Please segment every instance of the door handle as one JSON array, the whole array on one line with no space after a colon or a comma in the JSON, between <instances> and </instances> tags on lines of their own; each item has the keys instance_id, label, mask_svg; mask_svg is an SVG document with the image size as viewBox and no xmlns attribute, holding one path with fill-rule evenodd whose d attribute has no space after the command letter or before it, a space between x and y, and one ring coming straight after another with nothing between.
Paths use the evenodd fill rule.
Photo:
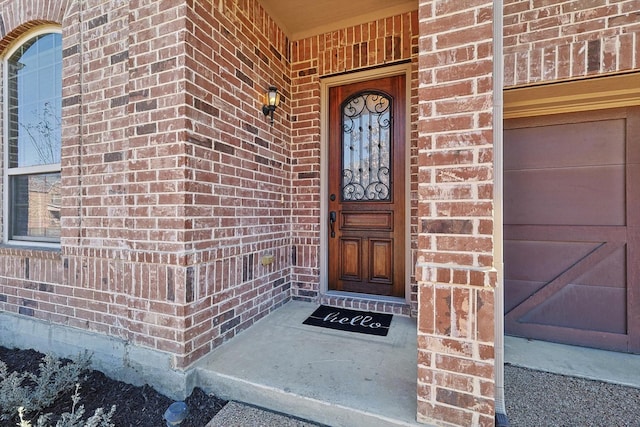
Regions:
<instances>
[{"instance_id":1,"label":"door handle","mask_svg":"<svg viewBox=\"0 0 640 427\"><path fill-rule=\"evenodd\" d=\"M331 238L335 238L335 229L334 229L337 216L335 211L331 211L329 215L329 219L331 232Z\"/></svg>"}]
</instances>

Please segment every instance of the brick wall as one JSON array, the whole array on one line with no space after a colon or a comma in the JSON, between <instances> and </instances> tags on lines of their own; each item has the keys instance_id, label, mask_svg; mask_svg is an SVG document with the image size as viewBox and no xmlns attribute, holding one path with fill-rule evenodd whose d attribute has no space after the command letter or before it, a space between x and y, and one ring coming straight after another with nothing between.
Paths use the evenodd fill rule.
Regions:
<instances>
[{"instance_id":1,"label":"brick wall","mask_svg":"<svg viewBox=\"0 0 640 427\"><path fill-rule=\"evenodd\" d=\"M186 334L194 337L194 358L207 353L223 340L246 328L290 298L291 234L291 192L290 106L291 102L289 41L256 0L241 2L229 1L196 2L186 17L187 70L185 143L188 181L184 216L189 219L186 228L188 263L194 266L194 303ZM261 112L263 94L272 84L282 92L281 103L276 111L273 127ZM262 265L262 258L268 255L275 257L272 264Z\"/></svg>"},{"instance_id":2,"label":"brick wall","mask_svg":"<svg viewBox=\"0 0 640 427\"><path fill-rule=\"evenodd\" d=\"M60 252L0 248L0 309L123 338L134 344L175 354L175 366L183 368L221 342L242 330L289 298L291 253L290 224L289 72L288 41L255 1L194 2L192 8L180 2L73 2L12 0L2 2L2 47L40 23L51 22L62 25L64 57L63 66L62 235ZM262 92L273 83L284 93L273 128L260 112ZM275 262L263 267L262 256L273 255Z\"/></svg>"},{"instance_id":3,"label":"brick wall","mask_svg":"<svg viewBox=\"0 0 640 427\"><path fill-rule=\"evenodd\" d=\"M292 291L295 298L310 300L316 298L320 290L319 280L320 270L320 192L321 186L320 165L320 100L321 92L320 79L327 76L405 61L412 61L411 104L416 106L418 85L417 74L417 11L395 16L291 42L292 94L292 198L293 244L296 250L295 264L292 271ZM412 262L415 261L417 228L417 109L412 107L411 114L411 210ZM401 304L377 303L362 298L325 298L324 303L362 309L409 314L409 308ZM417 307L417 295L415 282L412 277L412 310L415 314Z\"/></svg>"},{"instance_id":4,"label":"brick wall","mask_svg":"<svg viewBox=\"0 0 640 427\"><path fill-rule=\"evenodd\" d=\"M541 0L506 0L504 4L504 85L507 87L590 76L639 69L640 63L638 32L640 28L639 4L637 0L605 0L552 2Z\"/></svg>"},{"instance_id":5,"label":"brick wall","mask_svg":"<svg viewBox=\"0 0 640 427\"><path fill-rule=\"evenodd\" d=\"M416 14L408 14L374 22L291 44L256 1L195 2L192 7L176 2L41 2L14 0L2 2L2 48L41 23L62 24L64 57L63 66L62 231L61 252L0 248L3 265L0 287L2 310L120 337L134 344L176 354L176 367L186 366L290 298L291 264L295 262L295 297L308 299L318 295L319 125L319 77L330 74L412 59L416 56ZM262 93L272 83L282 91L282 100L272 127L260 112ZM417 213L416 192L417 164L413 156L413 214ZM263 266L261 258L273 254L275 263ZM34 282L33 271L51 271ZM412 129L412 149L415 153L417 129ZM295 51L295 66L290 66L290 51ZM417 96L415 77L413 95Z\"/></svg>"},{"instance_id":6,"label":"brick wall","mask_svg":"<svg viewBox=\"0 0 640 427\"><path fill-rule=\"evenodd\" d=\"M335 74L403 61L412 62L412 258L416 265L414 311L419 300L418 418L424 422L481 425L493 424L494 302L495 273L493 263L492 2L420 2L419 13L405 14L293 42L286 38L256 1L134 2L7 0L0 2L0 49L35 25L50 22L62 23L64 50L63 236L61 252L0 248L0 310L122 337L132 343L176 354L176 366L184 367L290 298L314 299L319 293L320 207L320 78ZM638 1L552 2L529 0L504 2L504 85L510 87L638 69ZM259 96L272 83L284 94L273 128L261 114ZM274 254L275 262L263 267L262 256ZM360 301L341 299L333 303L360 306Z\"/></svg>"},{"instance_id":7,"label":"brick wall","mask_svg":"<svg viewBox=\"0 0 640 427\"><path fill-rule=\"evenodd\" d=\"M440 2L422 1L419 9L420 41L419 104L420 118L418 130L419 194L418 214L419 222L417 276L419 291L418 337L418 420L427 423L467 426L494 426L494 293L496 273L493 267L493 138L492 119L493 15L492 2Z\"/></svg>"}]
</instances>

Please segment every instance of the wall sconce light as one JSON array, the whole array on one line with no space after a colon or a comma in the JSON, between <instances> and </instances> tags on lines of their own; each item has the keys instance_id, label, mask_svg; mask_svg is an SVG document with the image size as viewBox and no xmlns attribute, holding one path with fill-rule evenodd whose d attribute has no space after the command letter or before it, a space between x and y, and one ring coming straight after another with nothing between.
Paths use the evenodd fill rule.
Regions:
<instances>
[{"instance_id":1,"label":"wall sconce light","mask_svg":"<svg viewBox=\"0 0 640 427\"><path fill-rule=\"evenodd\" d=\"M264 103L262 109L262 111L265 116L270 115L270 124L273 125L274 121L274 111L278 106L280 102L280 94L275 86L270 86L267 91L264 95Z\"/></svg>"}]
</instances>

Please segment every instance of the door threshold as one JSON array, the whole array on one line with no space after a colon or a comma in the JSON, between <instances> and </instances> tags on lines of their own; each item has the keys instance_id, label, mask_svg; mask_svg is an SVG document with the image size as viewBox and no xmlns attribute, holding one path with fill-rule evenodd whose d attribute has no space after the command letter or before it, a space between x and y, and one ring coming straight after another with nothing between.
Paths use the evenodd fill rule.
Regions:
<instances>
[{"instance_id":1,"label":"door threshold","mask_svg":"<svg viewBox=\"0 0 640 427\"><path fill-rule=\"evenodd\" d=\"M392 314L411 317L411 306L404 298L347 292L337 291L329 291L319 296L319 303L335 307Z\"/></svg>"}]
</instances>

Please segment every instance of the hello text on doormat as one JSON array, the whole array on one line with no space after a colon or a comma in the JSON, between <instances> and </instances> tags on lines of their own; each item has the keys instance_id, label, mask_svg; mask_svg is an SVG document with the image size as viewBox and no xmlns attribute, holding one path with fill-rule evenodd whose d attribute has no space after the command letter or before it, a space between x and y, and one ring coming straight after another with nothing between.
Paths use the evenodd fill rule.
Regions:
<instances>
[{"instance_id":1,"label":"hello text on doormat","mask_svg":"<svg viewBox=\"0 0 640 427\"><path fill-rule=\"evenodd\" d=\"M340 330L382 336L386 336L388 332L392 318L392 314L387 314L352 310L321 305L302 323L304 324Z\"/></svg>"}]
</instances>

